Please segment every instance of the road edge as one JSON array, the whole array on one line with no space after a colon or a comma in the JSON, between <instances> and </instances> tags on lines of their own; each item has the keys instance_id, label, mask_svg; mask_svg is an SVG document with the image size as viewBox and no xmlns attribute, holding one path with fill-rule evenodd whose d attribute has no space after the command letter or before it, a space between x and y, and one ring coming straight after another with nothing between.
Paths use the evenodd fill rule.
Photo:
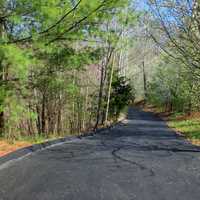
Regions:
<instances>
[{"instance_id":1,"label":"road edge","mask_svg":"<svg viewBox=\"0 0 200 200\"><path fill-rule=\"evenodd\" d=\"M2 157L0 157L0 166L5 165L8 163L12 162L21 158L23 158L35 152L43 150L47 148L54 147L52 146L57 145L65 143L71 141L75 139L80 139L95 135L110 129L122 123L125 119L126 118L122 119L116 123L114 124L112 124L103 128L100 128L93 131L91 131L87 133L83 133L79 135L71 136L69 136L62 138L51 140L38 144L36 144L26 147L19 149L16 151L10 153Z\"/></svg>"}]
</instances>

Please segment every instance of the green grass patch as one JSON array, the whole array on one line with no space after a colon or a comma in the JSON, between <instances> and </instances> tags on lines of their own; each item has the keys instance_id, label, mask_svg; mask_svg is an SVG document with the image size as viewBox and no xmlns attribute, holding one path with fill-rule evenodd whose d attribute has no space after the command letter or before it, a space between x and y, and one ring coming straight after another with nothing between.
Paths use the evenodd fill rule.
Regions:
<instances>
[{"instance_id":1,"label":"green grass patch","mask_svg":"<svg viewBox=\"0 0 200 200\"><path fill-rule=\"evenodd\" d=\"M168 123L170 127L180 132L186 136L187 138L192 139L200 139L200 119L191 119L179 120L175 120L177 119L173 116L169 122Z\"/></svg>"}]
</instances>

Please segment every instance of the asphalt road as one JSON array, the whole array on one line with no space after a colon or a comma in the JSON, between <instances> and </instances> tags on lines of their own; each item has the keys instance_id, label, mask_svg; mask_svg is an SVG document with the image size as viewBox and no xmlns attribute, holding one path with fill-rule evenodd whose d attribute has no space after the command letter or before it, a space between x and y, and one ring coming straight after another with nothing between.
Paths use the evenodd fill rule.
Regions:
<instances>
[{"instance_id":1,"label":"asphalt road","mask_svg":"<svg viewBox=\"0 0 200 200\"><path fill-rule=\"evenodd\" d=\"M127 120L108 131L96 135L74 140L40 151L36 152L3 167L0 166L0 200L200 200L200 149L190 144L170 130L165 123L149 113L130 108Z\"/></svg>"}]
</instances>

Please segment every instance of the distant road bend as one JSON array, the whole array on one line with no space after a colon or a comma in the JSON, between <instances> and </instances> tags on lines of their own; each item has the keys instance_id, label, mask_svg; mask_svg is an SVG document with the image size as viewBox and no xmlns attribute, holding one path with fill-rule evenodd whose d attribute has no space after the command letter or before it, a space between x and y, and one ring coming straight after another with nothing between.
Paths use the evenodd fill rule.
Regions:
<instances>
[{"instance_id":1,"label":"distant road bend","mask_svg":"<svg viewBox=\"0 0 200 200\"><path fill-rule=\"evenodd\" d=\"M85 137L81 139L75 139L29 155L4 167L0 168L0 200L200 200L200 149L192 145L177 135L167 127L166 123L157 118L152 114L141 111L135 108L130 108L127 119L122 123L109 130L100 133L94 136Z\"/></svg>"}]
</instances>

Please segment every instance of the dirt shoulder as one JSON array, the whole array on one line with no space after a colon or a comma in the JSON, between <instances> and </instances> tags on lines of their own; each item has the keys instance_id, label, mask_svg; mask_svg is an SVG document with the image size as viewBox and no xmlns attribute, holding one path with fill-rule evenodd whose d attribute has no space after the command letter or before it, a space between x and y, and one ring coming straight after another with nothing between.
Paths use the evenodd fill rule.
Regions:
<instances>
[{"instance_id":1,"label":"dirt shoulder","mask_svg":"<svg viewBox=\"0 0 200 200\"><path fill-rule=\"evenodd\" d=\"M4 156L12 152L22 148L27 147L33 145L29 142L23 141L12 142L12 143L6 140L2 139L0 139L0 157Z\"/></svg>"}]
</instances>

